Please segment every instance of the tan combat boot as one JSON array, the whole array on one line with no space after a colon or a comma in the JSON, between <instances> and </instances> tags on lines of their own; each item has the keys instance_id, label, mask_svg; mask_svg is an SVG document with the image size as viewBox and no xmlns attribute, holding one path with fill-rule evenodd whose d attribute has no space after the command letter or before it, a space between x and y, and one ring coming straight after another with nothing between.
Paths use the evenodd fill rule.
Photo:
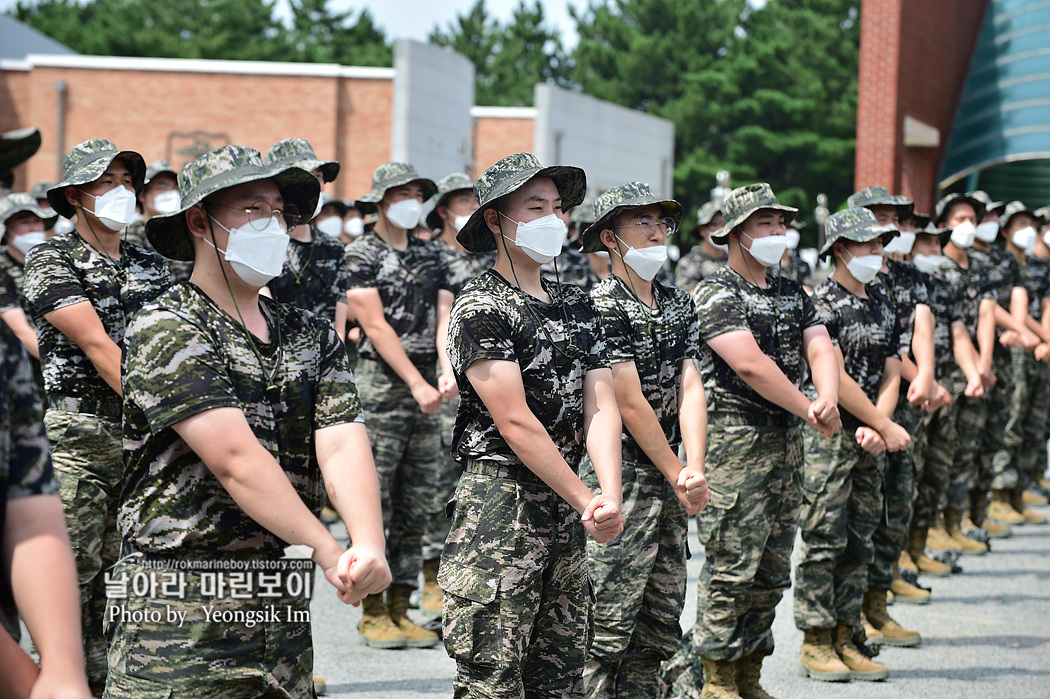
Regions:
<instances>
[{"instance_id":1,"label":"tan combat boot","mask_svg":"<svg viewBox=\"0 0 1050 699\"><path fill-rule=\"evenodd\" d=\"M900 552L897 563L897 568L903 570L909 571L916 574L918 573L918 569L916 565L908 551L906 550Z\"/></svg>"},{"instance_id":2,"label":"tan combat boot","mask_svg":"<svg viewBox=\"0 0 1050 699\"><path fill-rule=\"evenodd\" d=\"M420 648L431 647L437 644L439 639L436 633L429 631L414 623L408 616L409 600L413 589L410 585L400 584L392 584L387 590L387 608L392 622L406 638L406 646Z\"/></svg>"},{"instance_id":3,"label":"tan combat boot","mask_svg":"<svg viewBox=\"0 0 1050 699\"><path fill-rule=\"evenodd\" d=\"M1027 506L1045 506L1050 502L1046 497L1032 490L1026 490L1022 492L1023 504Z\"/></svg>"},{"instance_id":4,"label":"tan combat boot","mask_svg":"<svg viewBox=\"0 0 1050 699\"><path fill-rule=\"evenodd\" d=\"M850 668L839 658L832 644L832 638L833 628L820 628L805 631L801 652L799 672L800 676L823 681L849 681L851 677Z\"/></svg>"},{"instance_id":5,"label":"tan combat boot","mask_svg":"<svg viewBox=\"0 0 1050 699\"><path fill-rule=\"evenodd\" d=\"M1024 505L1022 491L1016 490L1014 491L1009 491L1010 503L1012 508L1022 516L1025 524L1046 524L1048 521L1047 517L1032 510Z\"/></svg>"},{"instance_id":6,"label":"tan combat boot","mask_svg":"<svg viewBox=\"0 0 1050 699\"><path fill-rule=\"evenodd\" d=\"M443 593L437 582L437 577L439 565L439 559L423 560L422 569L424 581L420 602L420 611L430 618L438 618L442 615Z\"/></svg>"},{"instance_id":7,"label":"tan combat boot","mask_svg":"<svg viewBox=\"0 0 1050 699\"><path fill-rule=\"evenodd\" d=\"M872 647L881 645L885 642L885 638L881 631L874 627L862 614L862 624L865 634L865 641L867 645Z\"/></svg>"},{"instance_id":8,"label":"tan combat boot","mask_svg":"<svg viewBox=\"0 0 1050 699\"><path fill-rule=\"evenodd\" d=\"M905 629L889 616L886 605L886 590L870 589L865 594L862 605L863 616L870 624L882 634L884 645L903 647L912 647L921 644L921 637L918 632Z\"/></svg>"},{"instance_id":9,"label":"tan combat boot","mask_svg":"<svg viewBox=\"0 0 1050 699\"><path fill-rule=\"evenodd\" d=\"M961 552L961 548L952 538L948 532L945 522L947 518L943 510L938 517L936 525L928 530L928 534L926 542L927 547L936 552L953 551Z\"/></svg>"},{"instance_id":10,"label":"tan combat boot","mask_svg":"<svg viewBox=\"0 0 1050 699\"><path fill-rule=\"evenodd\" d=\"M895 602L920 605L929 603L931 596L930 591L918 587L903 579L900 574L898 568L898 564L893 564L892 569L892 574L891 593L894 597Z\"/></svg>"},{"instance_id":11,"label":"tan combat boot","mask_svg":"<svg viewBox=\"0 0 1050 699\"><path fill-rule=\"evenodd\" d=\"M326 682L323 677L317 675L313 675L313 682L315 694L318 696L326 695L327 691L327 686Z\"/></svg>"},{"instance_id":12,"label":"tan combat boot","mask_svg":"<svg viewBox=\"0 0 1050 699\"><path fill-rule=\"evenodd\" d=\"M1008 491L1002 490L992 490L992 502L989 507L988 512L988 517L993 520L1001 524L1012 526L1021 525L1026 523L1025 517L1011 505Z\"/></svg>"},{"instance_id":13,"label":"tan combat boot","mask_svg":"<svg viewBox=\"0 0 1050 699\"><path fill-rule=\"evenodd\" d=\"M982 491L973 491L971 495L970 517L975 525L983 528L991 538L1009 538L1013 534L1010 526L996 521L989 516L989 493Z\"/></svg>"},{"instance_id":14,"label":"tan combat boot","mask_svg":"<svg viewBox=\"0 0 1050 699\"><path fill-rule=\"evenodd\" d=\"M962 512L959 510L949 508L944 511L945 526L947 532L950 537L960 548L961 553L967 555L983 555L988 552L988 546L965 535L961 530Z\"/></svg>"},{"instance_id":15,"label":"tan combat boot","mask_svg":"<svg viewBox=\"0 0 1050 699\"><path fill-rule=\"evenodd\" d=\"M885 679L890 675L888 669L885 665L876 662L864 655L856 646L853 641L853 630L851 626L840 622L835 629L834 650L843 663L848 667L850 680L877 681Z\"/></svg>"},{"instance_id":16,"label":"tan combat boot","mask_svg":"<svg viewBox=\"0 0 1050 699\"><path fill-rule=\"evenodd\" d=\"M705 682L701 692L700 699L742 699L738 692L735 677L735 663L730 661L716 661L701 657Z\"/></svg>"},{"instance_id":17,"label":"tan combat boot","mask_svg":"<svg viewBox=\"0 0 1050 699\"><path fill-rule=\"evenodd\" d=\"M760 684L761 669L764 656L757 654L753 654L744 657L736 663L736 681L738 692L742 699L776 699L766 691Z\"/></svg>"},{"instance_id":18,"label":"tan combat boot","mask_svg":"<svg viewBox=\"0 0 1050 699\"><path fill-rule=\"evenodd\" d=\"M909 555L916 565L919 573L939 577L948 577L951 573L951 566L932 559L925 555L926 530L920 529L911 529L909 533Z\"/></svg>"},{"instance_id":19,"label":"tan combat boot","mask_svg":"<svg viewBox=\"0 0 1050 699\"><path fill-rule=\"evenodd\" d=\"M388 649L405 648L408 640L406 636L393 622L383 601L382 593L375 595L368 595L362 601L363 614L359 627L359 639L361 643L374 648Z\"/></svg>"}]
</instances>

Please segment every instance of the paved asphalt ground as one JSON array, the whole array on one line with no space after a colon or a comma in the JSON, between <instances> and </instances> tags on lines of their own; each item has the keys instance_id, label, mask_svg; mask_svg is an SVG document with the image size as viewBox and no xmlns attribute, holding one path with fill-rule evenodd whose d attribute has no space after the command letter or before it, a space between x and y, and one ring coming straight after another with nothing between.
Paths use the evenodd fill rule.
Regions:
<instances>
[{"instance_id":1,"label":"paved asphalt ground","mask_svg":"<svg viewBox=\"0 0 1050 699\"><path fill-rule=\"evenodd\" d=\"M1050 697L1050 525L1017 527L1013 538L993 542L993 552L981 557L967 556L960 562L964 572L946 579L928 579L924 582L933 588L933 602L925 606L892 605L890 614L905 626L922 632L923 645L912 649L885 648L878 659L890 666L890 679L880 683L822 683L797 677L797 664L802 635L793 625L790 591L779 606L774 631L778 649L765 665L764 687L780 699L793 697L846 699L875 697L927 699L985 697ZM361 611L341 605L320 580L316 591L313 613L317 673L328 681L328 698L383 699L438 699L452 696L451 684L455 667L440 645L432 649L374 650L358 644L356 627ZM687 605L682 618L683 629L692 627L696 610L696 581L703 559L701 551L690 560ZM696 546L695 527L690 540Z\"/></svg>"}]
</instances>

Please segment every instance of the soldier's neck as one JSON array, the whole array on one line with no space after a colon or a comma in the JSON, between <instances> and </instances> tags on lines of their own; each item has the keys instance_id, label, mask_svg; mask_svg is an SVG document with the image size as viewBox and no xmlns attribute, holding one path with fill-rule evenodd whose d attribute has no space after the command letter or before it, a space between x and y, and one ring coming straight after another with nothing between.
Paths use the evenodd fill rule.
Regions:
<instances>
[{"instance_id":1,"label":"soldier's neck","mask_svg":"<svg viewBox=\"0 0 1050 699\"><path fill-rule=\"evenodd\" d=\"M957 246L952 242L950 241L944 246L943 251L945 255L957 263L962 269L968 269L969 261L967 251Z\"/></svg>"},{"instance_id":2,"label":"soldier's neck","mask_svg":"<svg viewBox=\"0 0 1050 699\"><path fill-rule=\"evenodd\" d=\"M402 251L406 250L408 246L408 231L390 224L384 217L382 217L376 224L374 231L378 237L395 249Z\"/></svg>"},{"instance_id":3,"label":"soldier's neck","mask_svg":"<svg viewBox=\"0 0 1050 699\"><path fill-rule=\"evenodd\" d=\"M725 251L712 245L709 240L704 239L701 244L701 251L711 259L719 260L723 259L727 256Z\"/></svg>"}]
</instances>

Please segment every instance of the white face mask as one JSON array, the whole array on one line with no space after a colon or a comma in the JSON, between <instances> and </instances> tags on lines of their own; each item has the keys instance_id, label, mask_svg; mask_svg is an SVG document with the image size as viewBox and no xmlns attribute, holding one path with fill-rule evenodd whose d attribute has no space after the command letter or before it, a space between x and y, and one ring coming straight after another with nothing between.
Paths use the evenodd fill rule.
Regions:
<instances>
[{"instance_id":1,"label":"white face mask","mask_svg":"<svg viewBox=\"0 0 1050 699\"><path fill-rule=\"evenodd\" d=\"M517 224L517 230L514 242L533 260L540 264L546 264L555 258L561 251L567 228L563 220L553 213L525 223L515 221L502 214L506 219Z\"/></svg>"},{"instance_id":2,"label":"white face mask","mask_svg":"<svg viewBox=\"0 0 1050 699\"><path fill-rule=\"evenodd\" d=\"M971 222L965 222L953 228L950 238L951 242L961 249L969 249L973 245L976 235L976 228Z\"/></svg>"},{"instance_id":3,"label":"white face mask","mask_svg":"<svg viewBox=\"0 0 1050 699\"><path fill-rule=\"evenodd\" d=\"M889 241L884 247L884 254L894 254L905 255L910 254L916 238L915 233L905 232L901 232L898 236Z\"/></svg>"},{"instance_id":4,"label":"white face mask","mask_svg":"<svg viewBox=\"0 0 1050 699\"><path fill-rule=\"evenodd\" d=\"M788 249L788 241L786 235L771 235L757 239L752 238L741 231L740 235L751 240L750 248L745 248L757 262L766 268L780 263L784 252Z\"/></svg>"},{"instance_id":5,"label":"white face mask","mask_svg":"<svg viewBox=\"0 0 1050 699\"><path fill-rule=\"evenodd\" d=\"M625 264L629 267L645 281L651 281L656 275L668 258L666 245L659 245L638 249L626 245L617 235L617 240L627 247L627 252L621 256Z\"/></svg>"},{"instance_id":6,"label":"white face mask","mask_svg":"<svg viewBox=\"0 0 1050 699\"><path fill-rule=\"evenodd\" d=\"M36 245L44 242L46 240L44 231L33 231L12 238L10 244L24 255L28 254L29 250Z\"/></svg>"},{"instance_id":7,"label":"white face mask","mask_svg":"<svg viewBox=\"0 0 1050 699\"><path fill-rule=\"evenodd\" d=\"M313 214L310 219L311 221L317 217L321 212L324 206L325 202L323 197L319 196Z\"/></svg>"},{"instance_id":8,"label":"white face mask","mask_svg":"<svg viewBox=\"0 0 1050 699\"><path fill-rule=\"evenodd\" d=\"M597 252L591 253L604 260L608 261L610 260L610 256L608 251L595 251Z\"/></svg>"},{"instance_id":9,"label":"white face mask","mask_svg":"<svg viewBox=\"0 0 1050 699\"><path fill-rule=\"evenodd\" d=\"M796 250L800 242L800 232L790 227L786 230L785 236L788 241L787 249L791 250Z\"/></svg>"},{"instance_id":10,"label":"white face mask","mask_svg":"<svg viewBox=\"0 0 1050 699\"><path fill-rule=\"evenodd\" d=\"M133 221L136 213L136 195L121 185L119 185L97 197L81 190L81 194L94 198L95 206L93 211L81 205L87 211L94 214L105 227L113 231L119 231L123 229Z\"/></svg>"},{"instance_id":11,"label":"white face mask","mask_svg":"<svg viewBox=\"0 0 1050 699\"><path fill-rule=\"evenodd\" d=\"M983 242L990 243L994 242L998 236L999 228L999 224L995 222L985 222L976 226L975 231L975 237Z\"/></svg>"},{"instance_id":12,"label":"white face mask","mask_svg":"<svg viewBox=\"0 0 1050 699\"><path fill-rule=\"evenodd\" d=\"M343 228L344 232L349 236L354 237L360 236L364 231L364 226L363 219L359 217L354 217L345 221Z\"/></svg>"},{"instance_id":13,"label":"white face mask","mask_svg":"<svg viewBox=\"0 0 1050 699\"><path fill-rule=\"evenodd\" d=\"M59 217L54 226L55 234L62 234L70 232L74 230L75 226L72 221L63 217Z\"/></svg>"},{"instance_id":14,"label":"white face mask","mask_svg":"<svg viewBox=\"0 0 1050 699\"><path fill-rule=\"evenodd\" d=\"M158 194L154 197L153 208L160 214L166 215L175 213L181 206L181 198L178 190L169 190Z\"/></svg>"},{"instance_id":15,"label":"white face mask","mask_svg":"<svg viewBox=\"0 0 1050 699\"><path fill-rule=\"evenodd\" d=\"M856 281L866 285L875 279L881 269L883 262L883 257L880 255L873 255L853 256L851 253L851 259L846 263L846 268Z\"/></svg>"},{"instance_id":16,"label":"white face mask","mask_svg":"<svg viewBox=\"0 0 1050 699\"><path fill-rule=\"evenodd\" d=\"M457 233L462 230L462 229L470 219L470 215L464 216L456 215L453 220L452 225L455 232Z\"/></svg>"},{"instance_id":17,"label":"white face mask","mask_svg":"<svg viewBox=\"0 0 1050 699\"><path fill-rule=\"evenodd\" d=\"M272 216L263 230L257 230L247 223L232 230L227 228L213 218L209 216L218 225L230 233L226 250L219 250L225 257L238 277L247 285L260 288L281 273L290 238L276 218ZM206 236L205 242L216 247Z\"/></svg>"},{"instance_id":18,"label":"white face mask","mask_svg":"<svg viewBox=\"0 0 1050 699\"><path fill-rule=\"evenodd\" d=\"M418 225L422 211L422 204L416 199L411 198L399 201L390 205L385 212L387 219L393 224L398 227L409 231Z\"/></svg>"},{"instance_id":19,"label":"white face mask","mask_svg":"<svg viewBox=\"0 0 1050 699\"><path fill-rule=\"evenodd\" d=\"M338 238L342 232L343 228L343 224L342 219L338 216L330 216L314 224L316 228L322 233L329 237Z\"/></svg>"},{"instance_id":20,"label":"white face mask","mask_svg":"<svg viewBox=\"0 0 1050 699\"><path fill-rule=\"evenodd\" d=\"M1025 251L1030 256L1034 250L1037 236L1036 228L1028 226L1015 232L1011 235L1011 241L1018 247Z\"/></svg>"},{"instance_id":21,"label":"white face mask","mask_svg":"<svg viewBox=\"0 0 1050 699\"><path fill-rule=\"evenodd\" d=\"M927 274L931 273L939 267L944 255L929 255L916 254L913 258L913 262L918 270Z\"/></svg>"}]
</instances>

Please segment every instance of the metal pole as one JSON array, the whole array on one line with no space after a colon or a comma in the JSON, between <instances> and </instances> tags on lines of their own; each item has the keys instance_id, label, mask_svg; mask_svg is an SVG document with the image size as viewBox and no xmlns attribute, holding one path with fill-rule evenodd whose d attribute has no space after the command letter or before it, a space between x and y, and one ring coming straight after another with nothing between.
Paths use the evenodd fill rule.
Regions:
<instances>
[{"instance_id":1,"label":"metal pole","mask_svg":"<svg viewBox=\"0 0 1050 699\"><path fill-rule=\"evenodd\" d=\"M55 82L55 88L57 93L56 144L57 170L56 181L62 181L63 177L63 161L66 149L64 145L65 131L65 120L68 89L67 84L60 80Z\"/></svg>"}]
</instances>

